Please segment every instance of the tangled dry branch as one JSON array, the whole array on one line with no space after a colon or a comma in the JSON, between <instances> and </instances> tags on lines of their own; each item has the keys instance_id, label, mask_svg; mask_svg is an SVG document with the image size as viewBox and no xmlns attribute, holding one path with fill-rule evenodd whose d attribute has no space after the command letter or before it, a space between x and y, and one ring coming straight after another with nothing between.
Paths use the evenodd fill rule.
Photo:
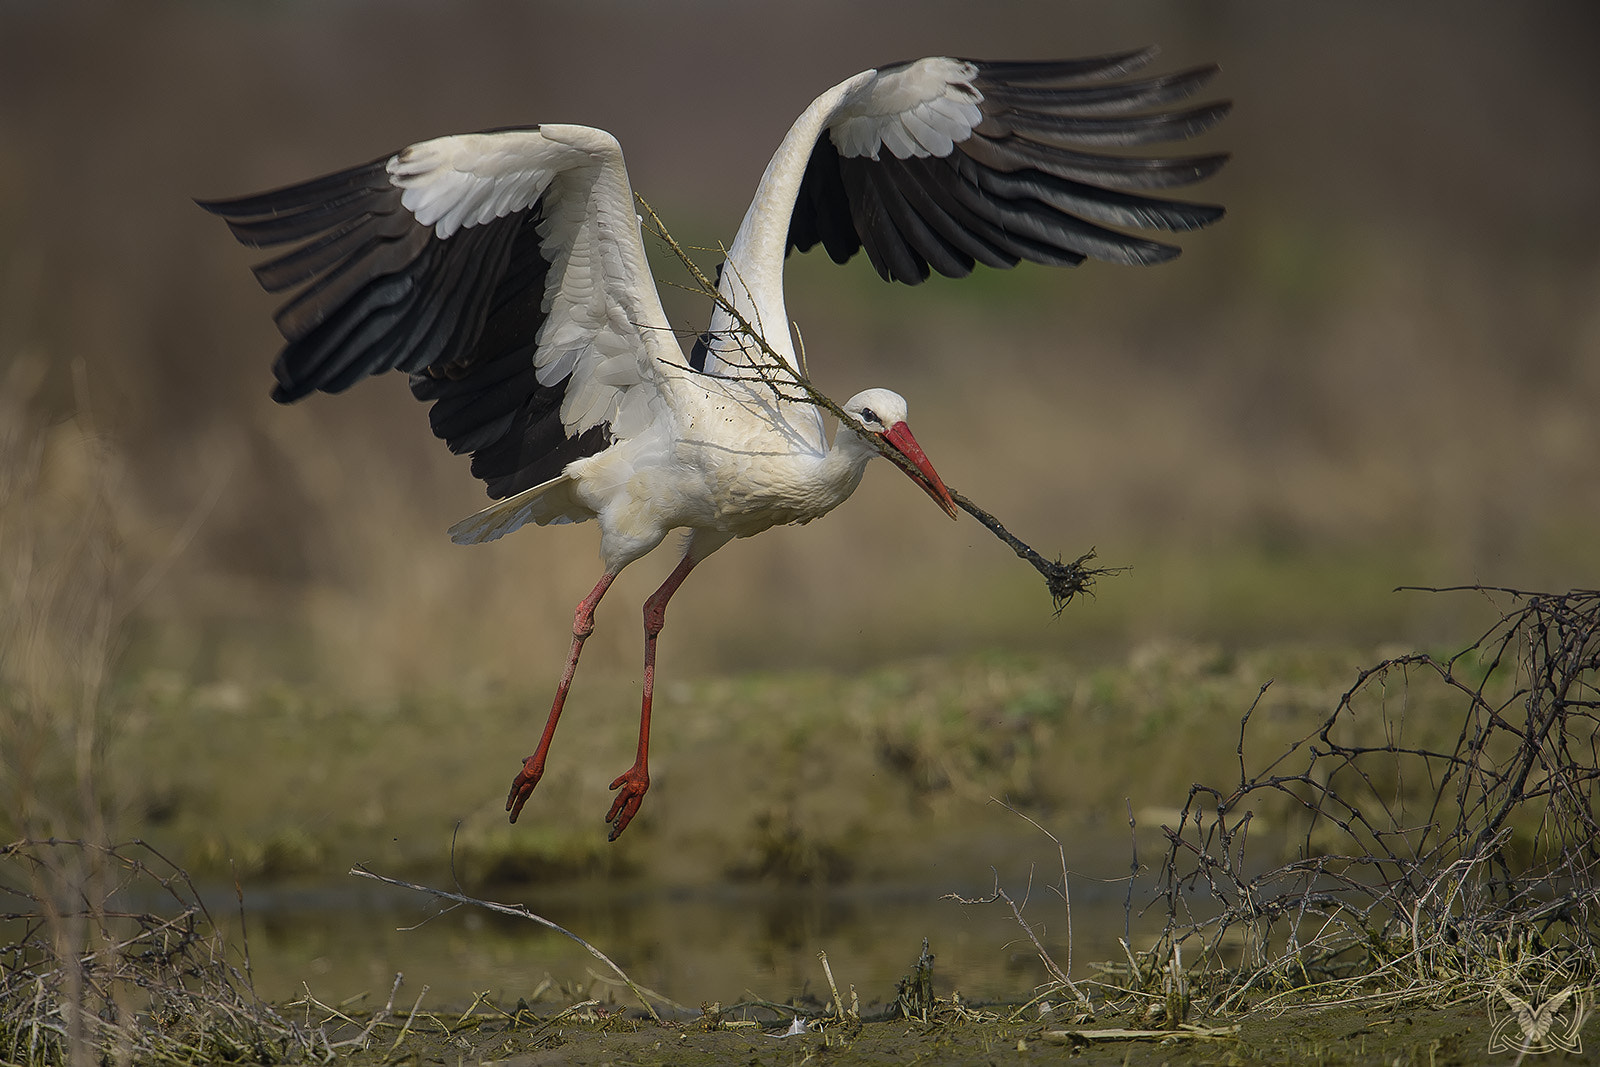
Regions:
<instances>
[{"instance_id":1,"label":"tangled dry branch","mask_svg":"<svg viewBox=\"0 0 1600 1067\"><path fill-rule=\"evenodd\" d=\"M1250 774L1245 754L1248 726L1261 697L1240 720L1238 782L1228 790L1195 784L1175 826L1162 827L1168 841L1156 903L1167 912L1163 956L1176 944L1199 944L1199 960L1223 976L1216 1005L1237 1006L1249 993L1324 982L1366 984L1391 991L1445 981L1492 982L1507 968L1534 961L1575 981L1593 981L1600 964L1600 832L1594 798L1600 779L1600 592L1540 593L1474 586L1471 590L1512 606L1471 646L1446 658L1420 653L1383 660L1363 671L1332 712L1312 731L1263 769ZM1247 847L1256 820L1258 837L1288 831L1296 858L1262 871Z\"/></svg>"},{"instance_id":2,"label":"tangled dry branch","mask_svg":"<svg viewBox=\"0 0 1600 1067\"><path fill-rule=\"evenodd\" d=\"M0 1062L30 1066L79 1062L86 1049L97 1062L228 1061L276 1062L310 1053L316 1035L283 1019L256 997L226 944L186 873L141 841L110 845L54 839L18 841L0 848L0 926L7 934L0 946Z\"/></svg>"}]
</instances>

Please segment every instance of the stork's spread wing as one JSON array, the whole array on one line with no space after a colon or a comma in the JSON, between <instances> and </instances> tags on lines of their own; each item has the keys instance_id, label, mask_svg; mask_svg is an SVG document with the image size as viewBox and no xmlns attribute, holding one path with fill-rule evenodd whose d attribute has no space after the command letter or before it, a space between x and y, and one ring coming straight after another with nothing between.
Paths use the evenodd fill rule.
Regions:
<instances>
[{"instance_id":1,"label":"stork's spread wing","mask_svg":"<svg viewBox=\"0 0 1600 1067\"><path fill-rule=\"evenodd\" d=\"M883 278L917 284L934 272L963 277L978 263L1008 268L1023 260L1073 266L1089 258L1136 264L1159 263L1179 254L1176 247L1127 230L1190 230L1220 219L1223 208L1163 198L1150 193L1200 181L1224 164L1226 155L1152 156L1115 150L1189 138L1220 120L1231 107L1226 101L1173 110L1167 106L1192 94L1217 71L1214 66L1132 81L1121 77L1155 56L1148 50L1090 59L1030 62L993 62L934 57L859 73L818 96L793 125L772 158L729 251L718 287L723 300L691 358L694 367L717 373L755 360L746 328L762 332L765 343L785 358L794 356L781 278L786 252L821 245L840 263L862 248Z\"/></svg>"},{"instance_id":2,"label":"stork's spread wing","mask_svg":"<svg viewBox=\"0 0 1600 1067\"><path fill-rule=\"evenodd\" d=\"M259 196L201 204L226 219L238 240L251 247L298 246L256 268L257 279L271 293L301 287L275 316L287 343L274 366L276 400L289 403L314 391L338 392L368 376L395 369L410 373L413 395L432 402L430 424L455 453L473 452L472 470L498 499L557 477L568 462L635 434L660 415L658 353L679 360L648 268L621 151L612 135L586 126L549 126L438 138L360 167Z\"/></svg>"},{"instance_id":3,"label":"stork's spread wing","mask_svg":"<svg viewBox=\"0 0 1600 1067\"><path fill-rule=\"evenodd\" d=\"M1123 229L1191 230L1220 218L1222 207L1161 199L1146 192L1202 181L1225 163L1225 155L1152 157L1103 151L1187 139L1215 124L1230 110L1226 101L1170 111L1162 108L1195 92L1217 70L1213 66L1139 80L1115 80L1154 57L1152 50L1072 61L994 62L932 58L881 69L842 100L811 150L790 223L787 245L805 252L820 242L837 263L863 248L883 278L916 284L935 272L964 277L976 263L1007 268L1023 259L1051 265L1074 265L1086 258L1136 264L1158 263L1178 255L1179 248Z\"/></svg>"}]
</instances>

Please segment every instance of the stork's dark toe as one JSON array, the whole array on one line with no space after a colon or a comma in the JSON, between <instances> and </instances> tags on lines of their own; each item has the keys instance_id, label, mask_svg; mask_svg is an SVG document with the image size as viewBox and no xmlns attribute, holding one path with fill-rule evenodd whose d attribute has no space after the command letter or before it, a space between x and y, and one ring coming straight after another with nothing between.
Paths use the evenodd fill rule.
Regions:
<instances>
[{"instance_id":1,"label":"stork's dark toe","mask_svg":"<svg viewBox=\"0 0 1600 1067\"><path fill-rule=\"evenodd\" d=\"M607 839L615 841L627 827L637 812L649 787L649 777L645 768L637 764L612 782L610 788L619 791L606 816L606 821L612 826Z\"/></svg>"},{"instance_id":2,"label":"stork's dark toe","mask_svg":"<svg viewBox=\"0 0 1600 1067\"><path fill-rule=\"evenodd\" d=\"M510 822L515 823L524 805L542 776L543 764L536 754L526 758L522 769L514 779L507 797L506 805Z\"/></svg>"}]
</instances>

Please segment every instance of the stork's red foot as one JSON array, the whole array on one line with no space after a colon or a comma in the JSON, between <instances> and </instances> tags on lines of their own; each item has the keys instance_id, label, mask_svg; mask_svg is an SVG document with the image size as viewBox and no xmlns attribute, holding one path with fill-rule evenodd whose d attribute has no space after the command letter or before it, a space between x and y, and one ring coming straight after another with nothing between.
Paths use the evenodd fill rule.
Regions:
<instances>
[{"instance_id":1,"label":"stork's red foot","mask_svg":"<svg viewBox=\"0 0 1600 1067\"><path fill-rule=\"evenodd\" d=\"M541 753L537 753L526 758L522 769L513 780L506 803L506 809L510 814L510 822L515 823L525 803L542 776L544 769L544 761Z\"/></svg>"},{"instance_id":2,"label":"stork's red foot","mask_svg":"<svg viewBox=\"0 0 1600 1067\"><path fill-rule=\"evenodd\" d=\"M615 841L626 828L638 810L649 786L649 778L645 765L637 763L626 772L614 780L609 787L613 790L620 790L612 804L605 819L612 826L607 840Z\"/></svg>"}]
</instances>

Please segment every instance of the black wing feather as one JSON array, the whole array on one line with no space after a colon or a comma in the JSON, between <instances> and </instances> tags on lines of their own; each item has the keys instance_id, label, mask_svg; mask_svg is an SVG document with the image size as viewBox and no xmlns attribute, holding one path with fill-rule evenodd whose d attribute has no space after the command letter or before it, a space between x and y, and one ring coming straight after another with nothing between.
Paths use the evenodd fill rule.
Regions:
<instances>
[{"instance_id":1,"label":"black wing feather","mask_svg":"<svg viewBox=\"0 0 1600 1067\"><path fill-rule=\"evenodd\" d=\"M1061 114L1017 108L1004 115L988 115L975 131L990 139L1015 134L1039 144L1065 146L1073 144L1102 147L1128 147L1190 139L1217 124L1231 108L1221 102L1173 112L1127 116L1110 115Z\"/></svg>"},{"instance_id":2,"label":"black wing feather","mask_svg":"<svg viewBox=\"0 0 1600 1067\"><path fill-rule=\"evenodd\" d=\"M224 218L237 240L250 247L295 246L254 268L258 280L269 293L299 288L274 317L287 342L274 364L274 400L290 403L315 391L338 392L369 376L396 369L410 373L413 395L432 404L429 424L455 453L473 453L472 472L486 482L491 498L505 497L558 476L569 461L603 451L612 441L604 423L569 438L559 415L568 380L541 384L533 368L549 270L538 231L540 205L440 238L403 207L400 189L389 182L386 158L287 188L233 200L201 201L199 206Z\"/></svg>"},{"instance_id":3,"label":"black wing feather","mask_svg":"<svg viewBox=\"0 0 1600 1067\"><path fill-rule=\"evenodd\" d=\"M861 240L851 217L850 198L844 185L840 157L831 138L824 136L819 138L808 161L808 167L799 192L797 207L791 222L790 244L806 252L820 240L833 262L842 264L861 249ZM797 242L794 231L798 225L808 236L803 242Z\"/></svg>"},{"instance_id":4,"label":"black wing feather","mask_svg":"<svg viewBox=\"0 0 1600 1067\"><path fill-rule=\"evenodd\" d=\"M874 187L890 223L909 249L915 253L914 267L918 276L904 279L914 284L926 279L930 267L947 276L962 277L971 272L974 261L950 246L949 242L932 230L920 214L906 201L905 186L913 184L885 168L867 166L859 169Z\"/></svg>"},{"instance_id":5,"label":"black wing feather","mask_svg":"<svg viewBox=\"0 0 1600 1067\"><path fill-rule=\"evenodd\" d=\"M1085 115L1112 115L1159 107L1189 98L1221 69L1213 64L1140 80L1099 85L1070 85L1042 88L1014 81L1000 74L990 79L983 90L986 97L1000 107L1049 113L1067 113ZM994 71L995 63L982 63L984 70Z\"/></svg>"},{"instance_id":6,"label":"black wing feather","mask_svg":"<svg viewBox=\"0 0 1600 1067\"><path fill-rule=\"evenodd\" d=\"M949 169L939 165L936 170L926 166L926 159L909 159L899 162L903 177L897 177L897 186L909 205L914 208L919 218L949 246L953 254L960 257L966 274L976 262L992 267L1007 268L1016 264L1017 258L1003 251L990 241L989 235L1003 236L969 214L961 214L953 203L947 202L940 194L938 183L941 172L949 174Z\"/></svg>"},{"instance_id":7,"label":"black wing feather","mask_svg":"<svg viewBox=\"0 0 1600 1067\"><path fill-rule=\"evenodd\" d=\"M927 277L927 264L911 249L891 218L868 167L846 166L840 172L847 195L849 211L853 226L874 267L883 278L916 284Z\"/></svg>"},{"instance_id":8,"label":"black wing feather","mask_svg":"<svg viewBox=\"0 0 1600 1067\"><path fill-rule=\"evenodd\" d=\"M1053 83L1064 81L1088 81L1118 77L1144 67L1160 53L1156 46L1147 47L1108 55L1070 59L985 61L981 65L986 71L1010 84Z\"/></svg>"},{"instance_id":9,"label":"black wing feather","mask_svg":"<svg viewBox=\"0 0 1600 1067\"><path fill-rule=\"evenodd\" d=\"M1022 256L1022 250L1002 228L975 212L964 202L963 197L968 191L966 181L959 170L931 157L915 157L902 161L893 161L921 188L964 238L989 252L988 256L973 255L977 261L1002 269L1015 266Z\"/></svg>"},{"instance_id":10,"label":"black wing feather","mask_svg":"<svg viewBox=\"0 0 1600 1067\"><path fill-rule=\"evenodd\" d=\"M293 250L252 268L260 285L269 292L280 292L308 282L352 255L360 254L369 242L402 240L413 234L415 229L408 213L391 213L377 216L363 215L350 220Z\"/></svg>"},{"instance_id":11,"label":"black wing feather","mask_svg":"<svg viewBox=\"0 0 1600 1067\"><path fill-rule=\"evenodd\" d=\"M1204 180L1226 163L1227 155L1164 156L1114 155L1100 151L1187 140L1214 126L1231 110L1228 101L1157 111L1192 95L1217 72L1215 65L1135 80L1116 80L1150 62L1155 48L1069 61L975 62L982 120L947 156L900 159L884 147L877 156L842 157L828 132L813 147L791 221L788 247L805 252L821 242L837 263L864 248L875 269L886 279L918 284L933 271L955 278L968 273L975 263L1004 268L1022 259L1054 265L1073 265L1087 258L1134 264L1159 263L1180 254L1176 246L1123 230L1188 231L1220 219L1222 207L1148 195Z\"/></svg>"}]
</instances>

